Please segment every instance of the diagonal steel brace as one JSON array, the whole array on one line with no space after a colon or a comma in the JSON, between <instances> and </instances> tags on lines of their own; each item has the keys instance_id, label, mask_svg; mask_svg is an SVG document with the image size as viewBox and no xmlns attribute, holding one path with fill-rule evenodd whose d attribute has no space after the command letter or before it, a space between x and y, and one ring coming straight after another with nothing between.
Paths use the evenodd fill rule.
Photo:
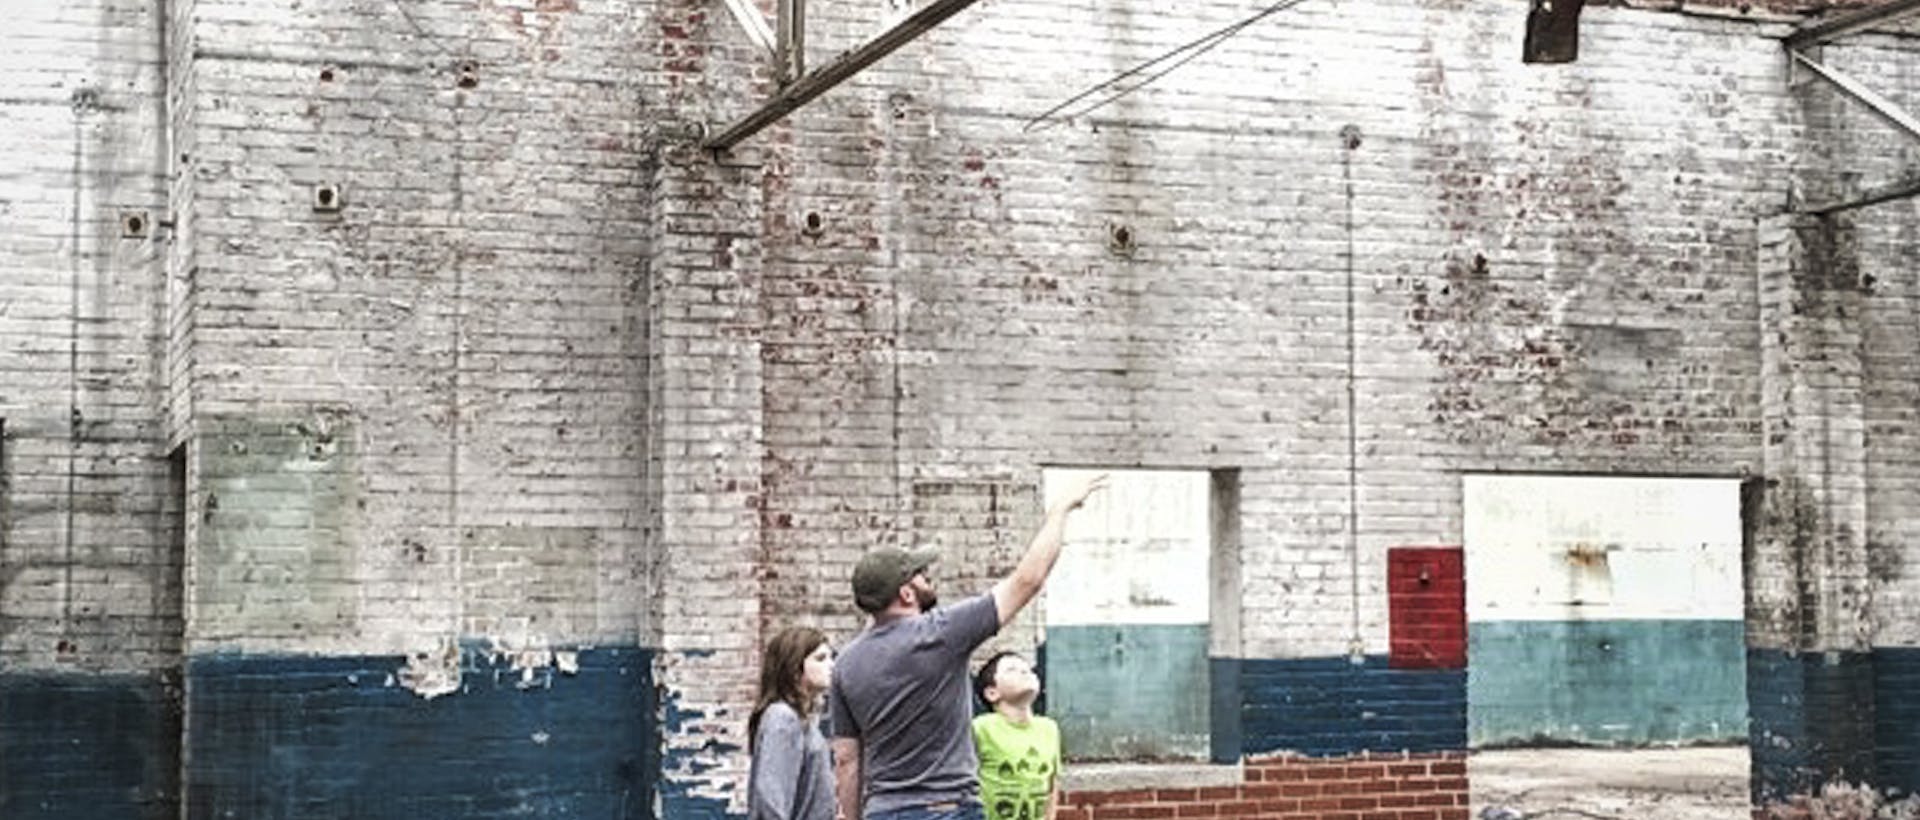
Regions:
<instances>
[{"instance_id":1,"label":"diagonal steel brace","mask_svg":"<svg viewBox=\"0 0 1920 820\"><path fill-rule=\"evenodd\" d=\"M1920 138L1920 121L1894 102L1879 94L1845 73L1810 58L1798 51L1789 50L1793 59L1833 85L1849 97L1866 106L1883 119L1913 137Z\"/></svg>"}]
</instances>

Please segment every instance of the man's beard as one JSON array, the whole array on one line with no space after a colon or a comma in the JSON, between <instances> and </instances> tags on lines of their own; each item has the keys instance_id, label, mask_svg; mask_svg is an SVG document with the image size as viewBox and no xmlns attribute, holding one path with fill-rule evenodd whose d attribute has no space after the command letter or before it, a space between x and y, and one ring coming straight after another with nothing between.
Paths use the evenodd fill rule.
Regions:
<instances>
[{"instance_id":1,"label":"man's beard","mask_svg":"<svg viewBox=\"0 0 1920 820\"><path fill-rule=\"evenodd\" d=\"M930 587L918 590L915 590L916 600L919 606L920 612L925 613L930 611L938 604L938 597L936 592Z\"/></svg>"}]
</instances>

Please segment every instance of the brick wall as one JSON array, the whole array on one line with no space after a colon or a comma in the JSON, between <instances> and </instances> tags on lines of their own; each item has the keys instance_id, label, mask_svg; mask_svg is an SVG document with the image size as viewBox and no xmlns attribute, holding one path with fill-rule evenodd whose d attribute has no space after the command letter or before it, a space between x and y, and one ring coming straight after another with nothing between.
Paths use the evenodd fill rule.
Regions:
<instances>
[{"instance_id":1,"label":"brick wall","mask_svg":"<svg viewBox=\"0 0 1920 820\"><path fill-rule=\"evenodd\" d=\"M688 150L695 125L743 115L768 87L741 34L712 3L568 0L520 3L179 0L164 10L72 2L20 15L0 145L0 370L5 431L0 660L9 670L122 676L100 704L155 704L136 736L166 737L167 670L185 654L230 653L305 680L343 657L391 665L409 693L481 666L479 646L525 651L590 643L648 650L664 747L661 801L675 817L738 809L741 724L759 635L796 620L851 634L845 568L874 544L923 541L951 548L974 589L1030 532L1042 464L1231 469L1238 477L1241 605L1215 702L1260 709L1262 664L1338 664L1389 680L1388 547L1460 541L1460 470L1756 475L1784 488L1763 499L1750 633L1788 670L1796 651L1911 646L1912 472L1912 203L1858 213L1837 224L1817 275L1794 282L1772 216L1791 198L1832 195L1912 168L1916 151L1824 89L1789 87L1773 18L1721 7L1587 9L1578 64L1525 67L1517 56L1526 7L1385 0L1354 10L1303 3L1106 109L1040 130L1021 126L1070 94L1247 12L1235 3L1201 3L1175 19L1116 3L981 4L728 158ZM1828 58L1902 97L1915 54L1909 40L1877 36L1828 50ZM810 7L815 61L880 29L870 3ZM1304 749L1310 720L1247 722L1223 756ZM563 677L533 697L571 717L600 695ZM287 718L305 756L343 755L340 739ZM156 234L122 239L120 212L145 208ZM1451 721L1452 686L1408 720ZM249 707L271 715L299 694L266 688ZM1410 748L1387 736L1319 755ZM523 737L475 739L507 761ZM140 764L171 771L157 739ZM652 710L615 728L648 734ZM313 207L327 185L345 207Z\"/></svg>"},{"instance_id":2,"label":"brick wall","mask_svg":"<svg viewBox=\"0 0 1920 820\"><path fill-rule=\"evenodd\" d=\"M157 20L151 10L110 3L72 3L20 11L21 34L0 65L0 109L9 125L0 143L0 335L0 418L4 418L5 501L0 521L0 667L16 670L146 671L175 664L179 641L178 508L170 502L169 467L159 416L160 292L165 261L166 167ZM123 235L122 214L143 222L135 235Z\"/></svg>"},{"instance_id":3,"label":"brick wall","mask_svg":"<svg viewBox=\"0 0 1920 820\"><path fill-rule=\"evenodd\" d=\"M0 269L0 535L0 750L0 814L9 817L174 817L178 812L179 652L181 640L180 505L162 422L164 315L161 311L168 231L166 102L160 43L164 26L152 4L74 2L9 8L8 45L0 61Z\"/></svg>"},{"instance_id":4,"label":"brick wall","mask_svg":"<svg viewBox=\"0 0 1920 820\"><path fill-rule=\"evenodd\" d=\"M1877 766L1864 751L1877 745L1877 702L1899 702L1903 693L1878 691L1872 646L1910 642L1899 627L1884 628L1907 610L1895 538L1906 529L1907 483L1898 478L1910 468L1903 400L1912 383L1901 358L1887 355L1907 325L1901 289L1877 286L1900 253L1870 238L1912 223L1911 202L1819 220L1762 219L1760 286L1763 352L1766 484L1755 491L1757 527L1748 566L1750 702L1757 811L1765 811L1829 781L1868 782ZM1793 93L1804 142L1794 158L1798 198L1813 203L1846 200L1868 186L1899 176L1911 150L1879 122L1825 84L1809 81ZM1880 88L1899 88L1900 63L1911 61L1880 38L1867 35L1824 49L1819 58Z\"/></svg>"},{"instance_id":5,"label":"brick wall","mask_svg":"<svg viewBox=\"0 0 1920 820\"><path fill-rule=\"evenodd\" d=\"M1449 11L1386 3L1355 46L1351 19L1302 6L1092 120L1024 134L1021 117L1177 41L1183 29L1103 7L998 8L964 15L865 79L797 114L790 129L769 140L768 212L795 225L810 211L826 217L819 237L769 235L769 278L808 282L828 272L848 300L795 303L794 317L771 328L768 345L834 358L835 367L769 369L774 408L818 405L833 423L875 426L769 446L778 464L858 458L879 499L846 498L848 484L796 475L787 496L888 510L890 462L921 475L1034 480L1036 462L1242 468L1246 656L1343 654L1355 632L1369 650L1386 648L1385 547L1458 538L1457 469L1662 470L1682 460L1694 471L1730 474L1758 468L1757 318L1751 297L1753 217L1782 196L1792 131L1776 53L1753 25L1609 9L1590 16L1588 57L1578 71L1540 72L1518 64L1501 32L1524 10ZM821 560L843 563L859 550L836 519L797 520L795 539L832 548ZM1348 244L1352 242L1357 464L1346 459ZM1715 55L1653 81L1636 68L1653 53ZM1360 484L1358 566L1346 546L1349 480ZM1614 161L1630 146L1676 174L1644 175ZM1130 225L1138 245L1130 257L1108 252L1108 223ZM828 33L862 28L829 6L813 17ZM1369 83L1333 82L1364 62ZM1345 149L1339 129L1357 124L1361 145ZM1354 182L1353 231L1346 231L1348 173ZM825 585L814 593L830 604L842 591Z\"/></svg>"},{"instance_id":6,"label":"brick wall","mask_svg":"<svg viewBox=\"0 0 1920 820\"><path fill-rule=\"evenodd\" d=\"M1252 758L1244 764L1244 784L1198 788L1160 788L1118 791L1065 793L1060 820L1119 820L1123 818L1233 817L1273 820L1464 820L1469 816L1465 753L1425 754L1368 754L1330 758L1286 755Z\"/></svg>"},{"instance_id":7,"label":"brick wall","mask_svg":"<svg viewBox=\"0 0 1920 820\"><path fill-rule=\"evenodd\" d=\"M1920 529L1911 511L1920 500L1920 475L1910 454L1916 451L1914 404L1920 397L1920 374L1909 352L1916 343L1914 285L1902 272L1913 270L1920 208L1911 199L1848 213L1835 223L1840 268L1852 275L1859 296L1858 347L1862 457L1858 473L1862 488L1865 532L1855 535L1863 553L1852 576L1871 598L1862 628L1870 633L1872 680L1854 685L1872 691L1874 707L1870 715L1877 756L1875 786L1910 795L1920 786L1913 763L1917 746L1911 707L1920 683L1911 672L1920 632L1913 624L1920 609L1920 573L1914 572L1911 547ZM1911 139L1826 87L1813 87L1802 96L1812 149L1804 158L1810 183L1809 198L1825 194L1841 199L1860 190L1912 177L1920 155ZM1917 65L1909 40L1865 35L1826 48L1822 58L1910 110L1920 103L1908 80Z\"/></svg>"},{"instance_id":8,"label":"brick wall","mask_svg":"<svg viewBox=\"0 0 1920 820\"><path fill-rule=\"evenodd\" d=\"M466 13L451 3L365 9L349 4L269 5L204 1L191 4L191 55L175 54L177 72L188 77L192 144L181 151L190 192L191 324L184 328L193 430L260 422L303 426L337 438L356 458L348 476L357 486L341 572L292 580L316 600L344 594L379 605L279 641L224 626L215 609L195 614L196 647L406 652L465 636L491 636L518 643L633 638L645 628L639 451L644 412L641 266L646 246L640 60L627 45L641 37L638 9L626 4L557 4ZM515 532L569 527L575 546L529 561ZM497 588L501 579L566 586L567 594L506 595ZM218 608L232 587L203 586L195 605ZM341 209L315 208L318 188L337 190ZM257 560L273 561L273 535L261 532Z\"/></svg>"},{"instance_id":9,"label":"brick wall","mask_svg":"<svg viewBox=\"0 0 1920 820\"><path fill-rule=\"evenodd\" d=\"M355 767L357 739L294 716L315 681L338 681L347 662L372 691L327 702L326 725L431 733L443 747L413 745L380 766L400 781L431 785L475 770L436 768L440 752L457 748L496 770L459 813L479 817L528 806L644 817L658 762L654 703L618 700L654 680L651 668L621 671L611 683L560 671L559 652L613 651L650 668L659 628L644 490L650 164L648 52L649 4L606 2L473 7L467 4L239 3L178 2L168 66L176 96L178 234L168 297L171 437L189 443L188 656L192 691L211 694L188 704L188 807L195 812L295 817L320 804L349 805L362 817L438 804L433 793L376 803L344 803L325 776L293 791L244 787L292 778L304 761L344 779ZM498 685L510 658L512 673L542 671L542 687ZM482 730L490 710L511 710L515 732ZM277 756L228 755L269 737ZM591 760L586 766L551 771L553 759Z\"/></svg>"},{"instance_id":10,"label":"brick wall","mask_svg":"<svg viewBox=\"0 0 1920 820\"><path fill-rule=\"evenodd\" d=\"M1039 463L1241 469L1241 639L1228 653L1251 662L1345 663L1348 651L1382 655L1390 644L1385 564L1389 546L1460 539L1460 470L1814 477L1844 495L1859 487L1858 471L1829 475L1815 458L1768 461L1766 425L1788 421L1830 452L1857 427L1821 428L1818 396L1849 401L1856 382L1830 383L1815 351L1850 344L1859 327L1828 322L1785 356L1808 374L1797 390L1761 362L1792 292L1757 278L1767 241L1760 228L1814 167L1808 102L1788 85L1774 25L1732 9L1684 16L1621 8L1587 10L1578 64L1554 69L1519 64L1522 8L1376 3L1361 19L1306 4L1249 31L1147 89L1057 128L1022 131L1026 118L1241 11L1204 6L1180 23L1108 5L1075 3L970 11L760 140L766 153L769 293L792 282L768 337L769 460L791 468L767 502L811 567L844 566L873 540L923 536L899 521L902 488L924 481L1037 481ZM816 568L766 607L771 617L817 618L845 601L841 581ZM1809 585L1832 589L1837 607L1851 570L1814 563L1780 574L1757 566L1759 601ZM820 52L854 42L877 27L865 14L829 6L809 9ZM1791 542L1790 517L1762 519L1759 541ZM1755 635L1788 628L1789 618L1755 607ZM1110 249L1113 226L1128 228L1136 247ZM1891 244L1861 252L1890 265L1901 253ZM836 515L800 513L830 503Z\"/></svg>"}]
</instances>

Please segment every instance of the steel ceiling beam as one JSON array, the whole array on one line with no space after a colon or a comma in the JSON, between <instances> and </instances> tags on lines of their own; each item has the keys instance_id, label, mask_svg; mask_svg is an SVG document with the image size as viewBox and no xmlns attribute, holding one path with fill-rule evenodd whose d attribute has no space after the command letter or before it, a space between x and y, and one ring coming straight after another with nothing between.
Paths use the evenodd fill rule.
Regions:
<instances>
[{"instance_id":1,"label":"steel ceiling beam","mask_svg":"<svg viewBox=\"0 0 1920 820\"><path fill-rule=\"evenodd\" d=\"M801 78L805 72L805 45L804 36L805 0L777 0L776 45L775 59L778 78L782 84Z\"/></svg>"},{"instance_id":2,"label":"steel ceiling beam","mask_svg":"<svg viewBox=\"0 0 1920 820\"><path fill-rule=\"evenodd\" d=\"M1803 213L1820 216L1824 216L1920 195L1920 178L1914 178L1867 190L1860 196L1850 200L1807 207L1803 209Z\"/></svg>"},{"instance_id":3,"label":"steel ceiling beam","mask_svg":"<svg viewBox=\"0 0 1920 820\"><path fill-rule=\"evenodd\" d=\"M1799 50L1837 39L1920 13L1920 0L1890 0L1884 4L1851 12L1832 19L1804 26L1786 37L1783 42L1790 50Z\"/></svg>"},{"instance_id":4,"label":"steel ceiling beam","mask_svg":"<svg viewBox=\"0 0 1920 820\"><path fill-rule=\"evenodd\" d=\"M763 51L770 60L776 58L776 44L774 32L766 20L750 0L724 0L725 4L742 27L754 45Z\"/></svg>"},{"instance_id":5,"label":"steel ceiling beam","mask_svg":"<svg viewBox=\"0 0 1920 820\"><path fill-rule=\"evenodd\" d=\"M832 61L785 86L759 109L736 122L718 135L707 141L704 147L717 151L726 150L755 134L913 40L978 0L933 0L892 28L867 43L845 52Z\"/></svg>"}]
</instances>

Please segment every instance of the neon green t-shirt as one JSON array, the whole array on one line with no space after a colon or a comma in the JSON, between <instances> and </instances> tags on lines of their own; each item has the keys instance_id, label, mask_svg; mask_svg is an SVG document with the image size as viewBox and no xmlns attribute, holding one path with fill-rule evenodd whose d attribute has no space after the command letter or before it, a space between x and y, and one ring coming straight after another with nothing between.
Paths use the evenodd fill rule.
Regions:
<instances>
[{"instance_id":1,"label":"neon green t-shirt","mask_svg":"<svg viewBox=\"0 0 1920 820\"><path fill-rule=\"evenodd\" d=\"M996 712L976 716L972 722L972 730L980 761L980 794L988 820L1044 820L1048 801L1061 768L1061 746L1057 724L1049 718L1036 716L1025 725L1014 724Z\"/></svg>"}]
</instances>

